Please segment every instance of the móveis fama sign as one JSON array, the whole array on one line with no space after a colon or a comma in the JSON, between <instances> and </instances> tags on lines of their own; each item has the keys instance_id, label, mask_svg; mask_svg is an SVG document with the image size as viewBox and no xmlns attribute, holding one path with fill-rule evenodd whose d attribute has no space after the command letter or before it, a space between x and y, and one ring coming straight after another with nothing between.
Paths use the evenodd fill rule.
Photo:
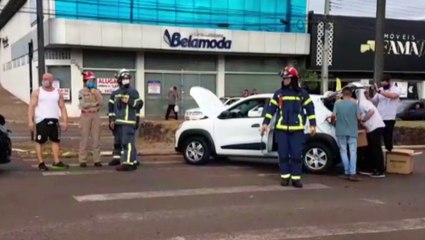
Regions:
<instances>
[{"instance_id":1,"label":"m\u00f3veis fama sign","mask_svg":"<svg viewBox=\"0 0 425 240\"><path fill-rule=\"evenodd\" d=\"M373 71L375 50L375 18L336 16L331 16L332 28L331 37L332 41L331 62L329 66L329 71ZM384 36L384 70L390 72L425 72L425 30L425 22L421 21L414 21L387 19L385 23ZM323 50L321 38L323 31L323 15L314 15L310 21L312 23L311 32L312 37L310 69L321 69L321 54Z\"/></svg>"},{"instance_id":2,"label":"m\u00f3veis fama sign","mask_svg":"<svg viewBox=\"0 0 425 240\"><path fill-rule=\"evenodd\" d=\"M172 34L166 29L163 36L164 40L170 47L175 48L179 47L183 48L204 49L231 49L232 41L228 40L224 36L220 39L214 39L197 38L190 35L187 37L182 37L181 33L175 32Z\"/></svg>"}]
</instances>

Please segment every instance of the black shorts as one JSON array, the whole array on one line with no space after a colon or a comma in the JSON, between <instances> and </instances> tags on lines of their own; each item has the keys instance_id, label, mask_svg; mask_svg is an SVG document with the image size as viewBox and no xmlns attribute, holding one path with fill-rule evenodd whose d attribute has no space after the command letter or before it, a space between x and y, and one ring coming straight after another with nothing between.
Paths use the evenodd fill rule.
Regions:
<instances>
[{"instance_id":1,"label":"black shorts","mask_svg":"<svg viewBox=\"0 0 425 240\"><path fill-rule=\"evenodd\" d=\"M36 130L35 141L38 143L43 144L47 142L47 140L49 140L53 142L58 143L60 142L60 125L58 119L45 119L39 123L36 124Z\"/></svg>"}]
</instances>

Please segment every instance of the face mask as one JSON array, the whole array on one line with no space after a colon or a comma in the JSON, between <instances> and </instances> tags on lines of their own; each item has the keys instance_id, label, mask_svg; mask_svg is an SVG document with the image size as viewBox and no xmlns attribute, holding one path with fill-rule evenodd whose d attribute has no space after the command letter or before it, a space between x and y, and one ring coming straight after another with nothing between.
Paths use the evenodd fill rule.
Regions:
<instances>
[{"instance_id":1,"label":"face mask","mask_svg":"<svg viewBox=\"0 0 425 240\"><path fill-rule=\"evenodd\" d=\"M42 86L46 88L52 87L51 86L51 82L47 80L42 80Z\"/></svg>"},{"instance_id":2,"label":"face mask","mask_svg":"<svg viewBox=\"0 0 425 240\"><path fill-rule=\"evenodd\" d=\"M94 82L88 82L86 85L88 89L93 89L95 86Z\"/></svg>"},{"instance_id":3,"label":"face mask","mask_svg":"<svg viewBox=\"0 0 425 240\"><path fill-rule=\"evenodd\" d=\"M130 80L128 79L123 79L122 82L122 84L126 86L127 88L130 84Z\"/></svg>"},{"instance_id":4,"label":"face mask","mask_svg":"<svg viewBox=\"0 0 425 240\"><path fill-rule=\"evenodd\" d=\"M384 90L387 90L391 87L389 86L391 85L387 84L382 86Z\"/></svg>"}]
</instances>

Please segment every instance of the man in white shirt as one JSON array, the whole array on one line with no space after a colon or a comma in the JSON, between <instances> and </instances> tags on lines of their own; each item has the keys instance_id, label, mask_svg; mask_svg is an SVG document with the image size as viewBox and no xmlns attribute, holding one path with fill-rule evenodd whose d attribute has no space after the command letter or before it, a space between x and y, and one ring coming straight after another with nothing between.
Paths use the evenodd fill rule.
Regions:
<instances>
[{"instance_id":1,"label":"man in white shirt","mask_svg":"<svg viewBox=\"0 0 425 240\"><path fill-rule=\"evenodd\" d=\"M48 171L49 169L44 162L42 156L43 146L49 139L52 144L53 161L52 168L59 169L69 168L70 167L59 160L60 148L60 136L61 130L66 131L68 127L68 118L66 109L64 99L59 90L53 87L53 83L54 79L53 75L49 73L45 73L42 77L41 87L32 93L29 105L28 114L28 122L30 131L35 133L35 137L37 158L39 162L39 169L42 171ZM63 126L61 127L59 122L60 116L62 116L63 122Z\"/></svg>"},{"instance_id":2,"label":"man in white shirt","mask_svg":"<svg viewBox=\"0 0 425 240\"><path fill-rule=\"evenodd\" d=\"M390 75L383 75L381 82L381 88L378 88L375 83L375 89L377 92L373 98L372 101L376 106L383 120L384 120L385 126L383 133L384 142L385 146L388 151L392 151L393 147L393 134L398 105L401 92L400 88L391 83L390 79L391 79Z\"/></svg>"},{"instance_id":3,"label":"man in white shirt","mask_svg":"<svg viewBox=\"0 0 425 240\"><path fill-rule=\"evenodd\" d=\"M385 125L379 113L377 108L367 98L368 93L363 89L358 89L356 95L358 96L359 104L360 111L364 113L362 121L362 125L366 128L368 144L365 158L364 166L362 166L363 169L359 170L359 173L363 175L368 175L372 177L379 178L385 177L384 157L381 146L382 144L382 136Z\"/></svg>"}]
</instances>

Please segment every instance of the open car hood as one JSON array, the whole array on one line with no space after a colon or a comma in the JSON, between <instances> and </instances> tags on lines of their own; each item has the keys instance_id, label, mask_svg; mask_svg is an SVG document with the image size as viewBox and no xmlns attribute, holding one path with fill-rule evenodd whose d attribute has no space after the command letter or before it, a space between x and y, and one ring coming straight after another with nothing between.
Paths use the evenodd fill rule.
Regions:
<instances>
[{"instance_id":1,"label":"open car hood","mask_svg":"<svg viewBox=\"0 0 425 240\"><path fill-rule=\"evenodd\" d=\"M195 86L197 87L192 87L190 90L190 94L193 98L199 107L201 111L204 115L209 117L218 116L221 112L225 110L225 107L222 101L213 93L209 90L201 87Z\"/></svg>"}]
</instances>

